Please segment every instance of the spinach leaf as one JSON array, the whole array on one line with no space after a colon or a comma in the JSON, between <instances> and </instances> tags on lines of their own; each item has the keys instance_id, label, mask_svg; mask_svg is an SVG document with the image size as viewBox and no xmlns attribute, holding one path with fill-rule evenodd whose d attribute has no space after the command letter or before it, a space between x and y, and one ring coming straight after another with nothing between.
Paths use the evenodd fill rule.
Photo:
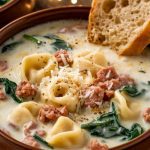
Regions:
<instances>
[{"instance_id":1,"label":"spinach leaf","mask_svg":"<svg viewBox=\"0 0 150 150\"><path fill-rule=\"evenodd\" d=\"M118 116L116 112L115 106L113 102L112 105L112 111L104 114L99 117L91 122L86 124L82 124L81 127L81 128L85 129L89 131L91 135L98 136L105 138L110 138L116 136L124 136L124 139L126 139L130 140L138 136L144 132L143 128L138 124L137 123L132 126L130 130L122 126L119 121Z\"/></svg>"},{"instance_id":2,"label":"spinach leaf","mask_svg":"<svg viewBox=\"0 0 150 150\"><path fill-rule=\"evenodd\" d=\"M3 47L2 48L1 53L3 53L14 48L16 46L22 43L22 41L20 41L16 42L18 41L14 42L8 44Z\"/></svg>"},{"instance_id":3,"label":"spinach leaf","mask_svg":"<svg viewBox=\"0 0 150 150\"><path fill-rule=\"evenodd\" d=\"M135 138L144 132L143 128L137 123L133 124L130 131L124 138L124 139L131 140Z\"/></svg>"},{"instance_id":4,"label":"spinach leaf","mask_svg":"<svg viewBox=\"0 0 150 150\"><path fill-rule=\"evenodd\" d=\"M150 85L150 81L147 81L147 84Z\"/></svg>"},{"instance_id":5,"label":"spinach leaf","mask_svg":"<svg viewBox=\"0 0 150 150\"><path fill-rule=\"evenodd\" d=\"M0 0L0 6L1 6L8 2L10 0Z\"/></svg>"},{"instance_id":6,"label":"spinach leaf","mask_svg":"<svg viewBox=\"0 0 150 150\"><path fill-rule=\"evenodd\" d=\"M123 91L129 95L129 96L134 97L139 96L145 93L145 91L147 90L143 89L140 91L139 92L135 85L126 85L128 86L124 86L120 91L122 92Z\"/></svg>"},{"instance_id":7,"label":"spinach leaf","mask_svg":"<svg viewBox=\"0 0 150 150\"><path fill-rule=\"evenodd\" d=\"M33 135L33 136L35 139L36 140L48 147L52 149L53 149L53 146L52 146L39 136L36 134Z\"/></svg>"},{"instance_id":8,"label":"spinach leaf","mask_svg":"<svg viewBox=\"0 0 150 150\"><path fill-rule=\"evenodd\" d=\"M53 34L50 34L46 35L43 37L53 40L53 42L51 44L55 50L63 49L68 50L72 50L72 46L68 43L62 39L58 36Z\"/></svg>"},{"instance_id":9,"label":"spinach leaf","mask_svg":"<svg viewBox=\"0 0 150 150\"><path fill-rule=\"evenodd\" d=\"M3 83L4 87L5 85L5 90L6 94L10 95L14 101L18 103L22 103L23 101L19 98L16 96L15 91L16 93L17 84L14 82L13 82L6 78L0 78L0 83Z\"/></svg>"},{"instance_id":10,"label":"spinach leaf","mask_svg":"<svg viewBox=\"0 0 150 150\"><path fill-rule=\"evenodd\" d=\"M30 35L24 34L23 36L25 39L37 44L37 45L41 45L43 42L38 39L38 36Z\"/></svg>"}]
</instances>

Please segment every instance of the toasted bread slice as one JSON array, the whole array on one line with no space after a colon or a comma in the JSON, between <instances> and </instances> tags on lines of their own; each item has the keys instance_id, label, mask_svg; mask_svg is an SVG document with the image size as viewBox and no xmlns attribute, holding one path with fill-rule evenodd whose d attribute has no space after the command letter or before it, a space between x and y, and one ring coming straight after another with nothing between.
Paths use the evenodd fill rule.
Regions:
<instances>
[{"instance_id":1,"label":"toasted bread slice","mask_svg":"<svg viewBox=\"0 0 150 150\"><path fill-rule=\"evenodd\" d=\"M112 49L116 50L119 54L124 55L137 55L141 54L144 49L150 42L150 0L93 0L93 2L89 17L88 34L88 40L93 43L98 44L110 46Z\"/></svg>"}]
</instances>

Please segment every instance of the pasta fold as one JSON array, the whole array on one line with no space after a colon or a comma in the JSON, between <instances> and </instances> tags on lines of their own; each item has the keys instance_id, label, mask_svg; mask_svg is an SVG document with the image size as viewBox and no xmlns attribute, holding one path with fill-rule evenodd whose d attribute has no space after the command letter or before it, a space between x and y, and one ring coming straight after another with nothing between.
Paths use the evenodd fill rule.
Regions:
<instances>
[{"instance_id":1,"label":"pasta fold","mask_svg":"<svg viewBox=\"0 0 150 150\"><path fill-rule=\"evenodd\" d=\"M140 103L134 102L128 99L130 98L122 94L117 90L116 92L115 90L115 98L114 96L113 100L117 105L118 106L118 110L122 119L127 120L131 120L136 118L137 117L138 117L140 110Z\"/></svg>"},{"instance_id":2,"label":"pasta fold","mask_svg":"<svg viewBox=\"0 0 150 150\"><path fill-rule=\"evenodd\" d=\"M22 62L22 78L23 80L27 80L31 82L32 83L40 83L40 82L42 78L47 76L51 76L51 71L56 70L57 70L58 66L57 62L54 56L48 53L42 53L38 54L34 54L24 57L23 61Z\"/></svg>"},{"instance_id":3,"label":"pasta fold","mask_svg":"<svg viewBox=\"0 0 150 150\"><path fill-rule=\"evenodd\" d=\"M86 143L88 139L88 137L85 132L84 130L83 130L75 124L72 120L67 117L65 117L61 116L57 121L48 135L46 139L47 142L51 145L57 148L65 148L63 149L72 148L79 148L83 147Z\"/></svg>"},{"instance_id":4,"label":"pasta fold","mask_svg":"<svg viewBox=\"0 0 150 150\"><path fill-rule=\"evenodd\" d=\"M8 122L18 127L21 127L26 123L30 121L33 121L38 114L40 107L40 105L38 103L30 101L31 102L25 102L21 104L20 104L12 111L8 117Z\"/></svg>"},{"instance_id":5,"label":"pasta fold","mask_svg":"<svg viewBox=\"0 0 150 150\"><path fill-rule=\"evenodd\" d=\"M44 103L48 104L52 104L59 107L60 106L66 106L69 112L73 112L77 111L78 108L80 104L78 96L79 96L79 86L75 81L70 78L64 77L58 77L56 76L51 78L47 78L43 79L40 85L41 93L41 101Z\"/></svg>"},{"instance_id":6,"label":"pasta fold","mask_svg":"<svg viewBox=\"0 0 150 150\"><path fill-rule=\"evenodd\" d=\"M107 61L103 53L99 51L95 51L91 52L89 51L86 51L78 53L75 57L75 61L74 62L73 67L78 68L79 68L80 71L88 70L93 74L91 75L95 76L97 71L101 68L107 66Z\"/></svg>"}]
</instances>

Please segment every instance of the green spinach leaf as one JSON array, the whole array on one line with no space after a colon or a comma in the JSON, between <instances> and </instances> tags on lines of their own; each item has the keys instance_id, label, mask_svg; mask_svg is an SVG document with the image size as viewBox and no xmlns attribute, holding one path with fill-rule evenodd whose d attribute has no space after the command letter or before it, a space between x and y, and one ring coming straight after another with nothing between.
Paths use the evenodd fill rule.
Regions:
<instances>
[{"instance_id":1,"label":"green spinach leaf","mask_svg":"<svg viewBox=\"0 0 150 150\"><path fill-rule=\"evenodd\" d=\"M51 44L55 50L63 49L68 50L72 50L72 46L68 43L62 39L58 36L53 34L50 34L46 35L43 37L53 40L53 42Z\"/></svg>"},{"instance_id":2,"label":"green spinach leaf","mask_svg":"<svg viewBox=\"0 0 150 150\"><path fill-rule=\"evenodd\" d=\"M115 107L114 103L112 103L112 111L104 114L99 117L91 122L86 124L82 124L81 127L81 128L85 129L89 131L91 135L98 136L105 138L110 138L116 136L124 136L124 139L126 139L130 140L138 136L144 132L143 128L138 124L137 123L132 126L130 130L122 126L119 121L117 113Z\"/></svg>"},{"instance_id":3,"label":"green spinach leaf","mask_svg":"<svg viewBox=\"0 0 150 150\"><path fill-rule=\"evenodd\" d=\"M39 37L37 36L32 35L24 34L23 36L25 39L37 44L37 45L41 45L43 42L37 38Z\"/></svg>"},{"instance_id":4,"label":"green spinach leaf","mask_svg":"<svg viewBox=\"0 0 150 150\"><path fill-rule=\"evenodd\" d=\"M14 42L8 44L3 47L2 48L1 53L3 53L7 51L12 49L18 45L22 43L22 41L20 41L16 42L18 41Z\"/></svg>"},{"instance_id":5,"label":"green spinach leaf","mask_svg":"<svg viewBox=\"0 0 150 150\"><path fill-rule=\"evenodd\" d=\"M129 95L129 96L134 97L139 96L145 93L145 91L147 90L143 89L140 91L139 92L135 85L126 85L128 86L124 86L120 91L122 92L123 91Z\"/></svg>"},{"instance_id":6,"label":"green spinach leaf","mask_svg":"<svg viewBox=\"0 0 150 150\"><path fill-rule=\"evenodd\" d=\"M132 125L130 132L126 135L125 135L124 139L131 140L137 137L144 132L144 129L137 123L136 123Z\"/></svg>"},{"instance_id":7,"label":"green spinach leaf","mask_svg":"<svg viewBox=\"0 0 150 150\"><path fill-rule=\"evenodd\" d=\"M13 82L6 78L0 78L0 83L1 83L5 86L5 90L6 94L10 95L14 101L18 103L22 103L23 101L19 98L16 96L15 91L16 93L17 84L14 82Z\"/></svg>"},{"instance_id":8,"label":"green spinach leaf","mask_svg":"<svg viewBox=\"0 0 150 150\"><path fill-rule=\"evenodd\" d=\"M1 6L8 2L10 0L0 0L0 6Z\"/></svg>"},{"instance_id":9,"label":"green spinach leaf","mask_svg":"<svg viewBox=\"0 0 150 150\"><path fill-rule=\"evenodd\" d=\"M33 135L33 136L35 139L36 140L48 147L52 149L53 149L53 146L52 146L48 143L42 138L36 134Z\"/></svg>"}]
</instances>

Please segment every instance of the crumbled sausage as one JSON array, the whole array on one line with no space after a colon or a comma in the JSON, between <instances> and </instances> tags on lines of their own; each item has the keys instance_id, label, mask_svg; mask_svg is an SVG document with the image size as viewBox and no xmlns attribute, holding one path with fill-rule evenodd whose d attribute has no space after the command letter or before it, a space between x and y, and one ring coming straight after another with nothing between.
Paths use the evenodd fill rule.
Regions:
<instances>
[{"instance_id":1,"label":"crumbled sausage","mask_svg":"<svg viewBox=\"0 0 150 150\"><path fill-rule=\"evenodd\" d=\"M40 144L31 136L27 136L23 139L23 143L24 143L33 147L40 148Z\"/></svg>"},{"instance_id":2,"label":"crumbled sausage","mask_svg":"<svg viewBox=\"0 0 150 150\"><path fill-rule=\"evenodd\" d=\"M111 66L106 68L100 69L97 73L97 77L94 82L94 85L97 86L98 86L104 90L104 100L110 100L114 95L114 91L121 88L122 86L135 84L135 81L128 75L118 75L115 70L113 66L112 68Z\"/></svg>"},{"instance_id":3,"label":"crumbled sausage","mask_svg":"<svg viewBox=\"0 0 150 150\"><path fill-rule=\"evenodd\" d=\"M146 122L150 122L150 107L148 108L147 108L143 114L144 119Z\"/></svg>"},{"instance_id":4,"label":"crumbled sausage","mask_svg":"<svg viewBox=\"0 0 150 150\"><path fill-rule=\"evenodd\" d=\"M96 75L97 75L97 78L99 82L103 82L111 79L115 79L118 78L118 74L116 72L115 68L111 66L104 68L99 70Z\"/></svg>"},{"instance_id":5,"label":"crumbled sausage","mask_svg":"<svg viewBox=\"0 0 150 150\"><path fill-rule=\"evenodd\" d=\"M37 134L41 137L44 137L46 135L46 131L44 130L37 130L36 133Z\"/></svg>"},{"instance_id":6,"label":"crumbled sausage","mask_svg":"<svg viewBox=\"0 0 150 150\"><path fill-rule=\"evenodd\" d=\"M17 131L19 130L19 127L13 123L12 122L8 122L8 124L9 126Z\"/></svg>"},{"instance_id":7,"label":"crumbled sausage","mask_svg":"<svg viewBox=\"0 0 150 150\"><path fill-rule=\"evenodd\" d=\"M104 98L103 98L105 101L110 100L113 96L114 98L114 91L112 90L106 90L104 94Z\"/></svg>"},{"instance_id":8,"label":"crumbled sausage","mask_svg":"<svg viewBox=\"0 0 150 150\"><path fill-rule=\"evenodd\" d=\"M66 106L58 108L57 108L52 105L45 105L40 109L38 117L40 121L44 123L50 121L55 121L61 116L67 116L68 115L68 111L66 107Z\"/></svg>"},{"instance_id":9,"label":"crumbled sausage","mask_svg":"<svg viewBox=\"0 0 150 150\"><path fill-rule=\"evenodd\" d=\"M17 87L16 92L16 94L17 96L25 98L30 97L32 97L36 95L37 89L34 85L26 81L21 82Z\"/></svg>"},{"instance_id":10,"label":"crumbled sausage","mask_svg":"<svg viewBox=\"0 0 150 150\"><path fill-rule=\"evenodd\" d=\"M119 79L113 79L103 82L99 82L98 84L102 89L109 90L116 90L120 88L121 86Z\"/></svg>"},{"instance_id":11,"label":"crumbled sausage","mask_svg":"<svg viewBox=\"0 0 150 150\"><path fill-rule=\"evenodd\" d=\"M0 60L0 72L2 72L6 70L7 68L8 70L8 66L7 61L3 60Z\"/></svg>"},{"instance_id":12,"label":"crumbled sausage","mask_svg":"<svg viewBox=\"0 0 150 150\"><path fill-rule=\"evenodd\" d=\"M56 57L56 58L59 65L59 66L63 66L67 65L71 66L73 62L73 61L70 54L65 50L60 50L58 51L53 55Z\"/></svg>"},{"instance_id":13,"label":"crumbled sausage","mask_svg":"<svg viewBox=\"0 0 150 150\"><path fill-rule=\"evenodd\" d=\"M87 29L87 26L79 24L75 25L62 28L57 32L60 33L67 33L68 32L73 33L80 29Z\"/></svg>"},{"instance_id":14,"label":"crumbled sausage","mask_svg":"<svg viewBox=\"0 0 150 150\"><path fill-rule=\"evenodd\" d=\"M6 94L2 91L0 91L0 100L6 100L7 99Z\"/></svg>"},{"instance_id":15,"label":"crumbled sausage","mask_svg":"<svg viewBox=\"0 0 150 150\"><path fill-rule=\"evenodd\" d=\"M23 132L24 130L24 135L27 135L25 136L31 135L31 131L37 128L37 123L33 122L34 121L31 121L27 122L25 125L24 123L23 130L24 128Z\"/></svg>"},{"instance_id":16,"label":"crumbled sausage","mask_svg":"<svg viewBox=\"0 0 150 150\"><path fill-rule=\"evenodd\" d=\"M108 146L105 144L100 143L96 140L91 140L88 146L88 149L91 150L108 150Z\"/></svg>"},{"instance_id":17,"label":"crumbled sausage","mask_svg":"<svg viewBox=\"0 0 150 150\"><path fill-rule=\"evenodd\" d=\"M122 86L134 84L134 80L128 76L126 75L121 75L123 76L119 76L117 79L113 79L103 82L99 82L98 85L102 88L108 90L116 90L122 87Z\"/></svg>"},{"instance_id":18,"label":"crumbled sausage","mask_svg":"<svg viewBox=\"0 0 150 150\"><path fill-rule=\"evenodd\" d=\"M81 99L85 100L84 101L84 105L87 106L88 106L92 107L92 108L100 105L103 99L104 95L104 90L98 86L96 86L92 85L92 86L85 88L81 90Z\"/></svg>"},{"instance_id":19,"label":"crumbled sausage","mask_svg":"<svg viewBox=\"0 0 150 150\"><path fill-rule=\"evenodd\" d=\"M69 32L73 32L75 31L71 29L73 28L67 27L63 27L65 28L61 28L58 32L59 33L65 33Z\"/></svg>"}]
</instances>

